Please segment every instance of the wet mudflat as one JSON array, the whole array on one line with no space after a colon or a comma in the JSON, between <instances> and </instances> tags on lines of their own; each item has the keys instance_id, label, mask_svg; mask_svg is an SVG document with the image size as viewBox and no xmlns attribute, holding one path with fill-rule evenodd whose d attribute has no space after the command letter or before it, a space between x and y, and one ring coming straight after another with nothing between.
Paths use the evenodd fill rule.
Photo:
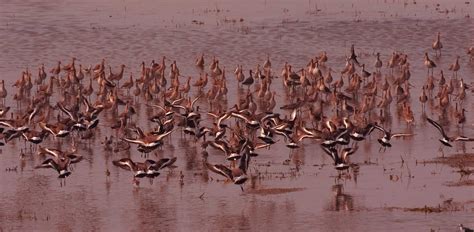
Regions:
<instances>
[{"instance_id":1,"label":"wet mudflat","mask_svg":"<svg viewBox=\"0 0 474 232\"><path fill-rule=\"evenodd\" d=\"M356 47L359 62L366 64L368 70L374 71L375 54L379 52L384 63L379 79L395 80L386 64L394 50L408 55L411 74L410 102L415 121L409 126L397 113L397 106L394 102L383 126L395 132L411 133L415 136L392 140L393 147L381 152L377 140L381 135L376 131L359 144L359 150L351 158L352 167L340 177L330 157L323 152L318 140L302 140L299 149L289 150L282 139L268 149L258 150L259 156L253 158L249 167L249 180L243 185L244 193L238 186L211 172L203 164L201 142L181 132L179 128L171 134L162 147L149 154L149 158L177 157L176 168L165 170L151 182L142 178L139 187L134 186L129 172L112 165L112 160L129 157L135 160L145 160L132 144L130 149L107 150L103 141L117 132L110 128L116 117L108 110L101 113L99 126L90 140L76 139L77 153L84 157L83 161L73 165L72 174L61 184L55 171L33 168L43 160L21 140L13 140L0 148L0 230L8 231L97 230L165 230L192 231L238 230L397 231L403 230L418 231L454 231L460 223L474 228L473 152L474 143L453 143L454 147L440 150L439 132L426 121L426 117L440 119L448 133L474 137L472 89L467 89L467 96L461 106L466 109L466 123L459 127L452 117L456 101L454 96L447 115L440 118L436 100L428 101L424 115L418 97L427 77L422 55L427 51L437 64L433 77L439 80L439 69L444 70L447 81L453 74L447 69L459 54L461 67L457 77L473 87L474 67L465 51L474 44L473 2L467 1L303 1L291 4L286 1L205 1L201 2L175 1L46 1L2 1L0 9L0 76L9 91L6 103L14 114L21 108L13 98L16 89L12 86L24 70L29 69L35 79L38 66L45 64L48 72L60 59L66 65L73 56L85 67L99 63L104 58L116 73L120 64L126 64L124 82L131 72L138 79L142 60L147 64L166 55L169 64L176 59L184 83L188 75L194 83L200 72L195 66L195 58L204 52L207 66L215 55L219 60L219 65L227 70L227 109L237 103L239 98L247 94L247 87L239 87L232 71L241 63L245 70L254 69L270 55L273 74L279 77L285 61L293 65L295 71L305 67L310 59L325 50L329 58L326 65L334 70L334 80L338 79L352 44ZM147 119L154 113L143 97L139 97L133 121L147 131L156 126ZM274 111L286 116L292 112L278 109L291 101L280 77L271 85L276 94L277 106ZM67 150L72 146L71 138L57 139L49 137L41 146ZM442 57L435 58L431 46L437 32L441 32L443 44ZM209 163L226 163L223 153L209 147ZM204 113L209 109L208 100L204 97L196 101ZM212 125L212 118L204 114L202 125ZM194 98L199 95L194 86L189 95ZM328 106L326 112L329 117L336 113ZM124 90L120 90L125 99L132 100ZM61 97L56 91L52 103ZM163 105L159 98L154 103Z\"/></svg>"}]
</instances>

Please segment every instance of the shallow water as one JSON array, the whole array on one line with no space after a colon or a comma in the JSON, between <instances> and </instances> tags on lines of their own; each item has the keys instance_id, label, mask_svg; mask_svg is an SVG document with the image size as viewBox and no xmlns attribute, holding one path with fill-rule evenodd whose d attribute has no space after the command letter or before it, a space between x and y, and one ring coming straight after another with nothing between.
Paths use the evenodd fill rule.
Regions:
<instances>
[{"instance_id":1,"label":"shallow water","mask_svg":"<svg viewBox=\"0 0 474 232\"><path fill-rule=\"evenodd\" d=\"M270 150L262 150L252 163L252 173L261 172L253 187L248 182L244 191L203 168L200 144L181 137L179 131L156 153L158 157L178 156L177 168L171 172L164 172L151 184L142 179L139 189L133 186L128 172L113 166L111 161L123 157L142 158L133 145L130 151L115 153L105 151L100 141L114 133L109 129L111 114L103 113L99 132L92 141L79 144L79 152L87 159L75 165L73 172L62 188L53 171L32 168L42 160L28 154L22 160L18 157L24 142L16 141L3 147L0 156L0 230L11 231L121 230L126 231L147 230L210 231L230 229L234 230L399 231L403 229L411 231L454 231L459 223L474 228L474 191L472 186L447 186L461 178L456 168L437 163L421 164L440 156L437 131L422 119L418 95L427 75L423 62L423 54L426 50L433 57L431 45L437 32L441 31L444 48L442 57L435 60L449 78L451 74L447 69L457 54L461 56L459 77L472 86L474 71L474 63L469 64L466 49L474 44L474 23L472 19L473 3L469 1L374 1L300 1L291 4L286 1L158 1L0 1L0 76L13 93L11 86L25 68L29 68L36 78L37 67L43 62L50 69L59 59L66 63L75 55L83 65L96 64L104 57L114 70L122 63L127 66L126 73L133 72L137 78L141 61L159 60L163 55L178 62L182 75L197 78L199 72L194 67L194 57L205 52L207 63L214 54L228 71L229 106L235 103L238 92L231 70L238 64L243 64L245 69L253 68L270 54L274 72L279 73L285 60L298 68L303 67L311 57L324 50L329 54L328 66L340 72L351 44L355 44L361 62L373 69L374 53L380 52L385 64L394 50L407 53L411 64L412 104L416 124L409 127L396 116L392 116L391 129L396 132L411 132L416 134L413 138L393 140L394 147L381 154L374 133L369 141L363 142L351 161L360 165L359 173L351 173L351 179L336 181L337 172L331 167L329 157L322 152L317 142L305 141L303 147L295 151L290 165L283 164L291 152L282 143L274 145ZM457 205L456 210L438 213L409 212L402 209L429 206L436 207L451 198ZM466 136L474 137L472 94L470 89L464 106L467 110L467 122L462 132ZM446 155L463 152L473 153L474 143L445 150ZM138 125L148 126L146 105L139 104ZM215 163L224 162L221 153L209 148L209 161ZM279 93L279 101L284 102L284 94L278 78L274 85ZM428 107L427 116L437 118L435 109ZM449 126L450 133L457 133L456 125ZM16 106L10 95L6 104ZM105 169L110 169L110 177L106 178ZM63 142L63 148L68 149L69 142ZM193 24L195 19L203 25ZM16 167L16 171L5 171ZM390 71L384 68L384 75Z\"/></svg>"}]
</instances>

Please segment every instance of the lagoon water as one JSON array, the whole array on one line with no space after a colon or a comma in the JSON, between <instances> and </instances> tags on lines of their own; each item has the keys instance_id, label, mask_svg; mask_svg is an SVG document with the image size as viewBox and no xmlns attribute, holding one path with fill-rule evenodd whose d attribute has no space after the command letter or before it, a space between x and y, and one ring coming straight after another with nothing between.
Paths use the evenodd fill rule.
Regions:
<instances>
[{"instance_id":1,"label":"lagoon water","mask_svg":"<svg viewBox=\"0 0 474 232\"><path fill-rule=\"evenodd\" d=\"M411 102L416 124L408 127L396 113L396 107L392 106L392 116L388 126L395 132L415 133L413 137L393 140L394 147L380 153L376 133L360 144L359 150L350 160L360 168L349 173L350 178L339 180L328 156L321 150L317 141L304 141L303 146L293 152L289 164L290 151L283 143L258 151L260 155L252 160L250 172L256 177L244 185L244 193L239 187L208 171L203 165L200 144L176 131L162 148L151 154L153 158L178 157L175 170L164 172L151 183L143 179L138 188L133 186L130 173L112 165L112 161L124 157L142 159L134 144L129 151L112 152L104 150L103 139L115 133L110 129L113 117L107 112L101 115L100 126L92 140L77 142L78 152L86 158L74 166L72 174L62 186L53 170L33 169L42 160L19 139L0 147L0 231L213 231L236 230L269 231L430 231L455 231L459 223L474 228L474 190L471 177L461 177L456 166L432 161L441 156L438 131L424 120L425 116L438 118L436 108L429 104L423 117L418 97L426 78L426 69L423 65L424 51L434 55L431 44L440 31L444 47L441 58L434 59L438 66L434 73L436 78L442 68L447 78L453 75L447 69L458 54L461 58L459 76L472 86L474 78L474 64L466 54L467 48L474 45L473 1L362 0L358 1L271 1L267 0L221 1L174 1L92 0L80 1L62 0L44 1L30 0L20 1L0 0L0 75L10 92L6 104L15 109L13 84L27 67L36 78L37 66L44 64L49 71L60 59L66 65L74 55L83 66L95 65L104 57L115 71L120 64L126 64L126 77L131 72L138 78L141 61L161 60L162 55L177 62L183 76L191 76L193 81L200 75L193 62L200 53L206 54L206 66L213 56L219 58L221 67L226 67L229 82L228 105L233 105L246 89L239 89L232 72L238 63L246 69L255 68L257 63L262 64L268 53L272 60L274 73L279 74L286 60L297 69L304 67L311 58L326 50L330 58L327 65L338 71L333 76L338 79L351 45L355 44L361 62L372 70L377 51L385 64L394 50L408 54L411 71ZM461 132L467 136L474 137L472 91L468 90L465 103L467 122L461 130L453 123L445 125L450 134ZM135 119L140 127L151 128L150 111L142 101L136 105L138 113ZM474 153L474 143L464 143L444 150L446 156L462 153ZM273 86L278 94L278 106L288 103L278 78ZM224 162L222 154L209 148L209 161L215 163ZM443 207L443 212L424 213L414 209L426 207ZM49 139L42 146L59 146L57 141ZM61 148L67 150L71 142L67 139L61 142ZM206 100L200 99L197 104L207 107ZM383 67L382 75L389 75L389 68ZM466 168L474 168L472 162ZM283 114L290 113L277 109Z\"/></svg>"}]
</instances>

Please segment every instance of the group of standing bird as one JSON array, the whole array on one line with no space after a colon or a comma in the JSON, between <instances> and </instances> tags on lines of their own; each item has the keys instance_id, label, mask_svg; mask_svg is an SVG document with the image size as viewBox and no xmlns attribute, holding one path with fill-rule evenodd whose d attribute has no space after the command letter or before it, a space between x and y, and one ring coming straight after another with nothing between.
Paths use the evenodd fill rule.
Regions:
<instances>
[{"instance_id":1,"label":"group of standing bird","mask_svg":"<svg viewBox=\"0 0 474 232\"><path fill-rule=\"evenodd\" d=\"M119 152L130 149L134 144L143 161L137 161L138 157L127 157L116 159L111 164L131 172L134 182L138 178L156 178L162 169L172 167L178 157L162 158L155 161L148 156L171 140L173 132L181 130L181 137L199 143L204 158L203 166L240 186L247 181L252 159L256 159L259 149L270 149L275 144L283 140L290 152L302 146L305 139L317 141L323 150L334 162L334 168L341 171L352 167L349 157L358 151L358 141L366 140L374 131L378 131L380 136L377 140L383 150L392 147L391 138L415 136L413 133L395 133L390 130L391 108L395 106L396 114L410 126L414 124L415 119L411 104L410 62L407 54L394 51L386 63L390 74L383 75L384 63L379 52L375 54L374 72L370 72L353 45L345 59L345 66L340 72L328 65L329 54L324 52L310 59L306 66L297 70L287 61L279 74L275 73L268 53L263 64L257 64L255 69L244 70L244 65L238 64L234 72L235 80L229 80L217 57L213 56L207 68L204 53L195 60L199 78L182 76L176 60L167 65L168 60L164 55L158 64L154 60L148 65L142 61L137 79L131 72L127 80L123 81L126 65L119 65L119 72L114 73L111 66L107 66L105 59L93 67L77 66L75 57L65 66L59 61L47 74L44 65L39 66L35 80L31 71L27 68L14 84L15 92L11 100L16 101L16 107L8 106L6 100L9 95L3 79L0 83L0 97L3 101L0 111L0 128L5 144L22 139L32 144L31 150L46 158L35 168L52 168L58 172L60 179L71 175L69 166L82 160L83 156L77 154L77 144L88 145L100 129L108 133L103 147ZM468 85L456 74L460 70L459 55L449 69L453 73L448 81L441 70L439 77L434 78L434 68L438 67L426 52L424 56L424 64L428 71L419 99L424 114L426 103L430 103L442 119L453 117L462 126L466 121L464 107ZM440 131L442 144L449 146L454 141L473 141L464 135L449 137L440 123L430 118L425 119ZM222 164L211 164L208 160L208 147L223 153ZM66 152L53 148L39 147L46 139L49 145L59 146L66 141L73 145L73 150ZM145 106L148 112L146 116L153 126L141 126L139 106ZM437 56L441 56L441 35L439 32L432 46ZM236 96L229 97L229 86L238 83ZM474 50L472 46L467 52L472 62L474 55ZM287 102L276 101L286 96ZM281 86L274 85L281 79ZM436 85L439 92L434 96ZM453 100L456 107L452 110Z\"/></svg>"}]
</instances>

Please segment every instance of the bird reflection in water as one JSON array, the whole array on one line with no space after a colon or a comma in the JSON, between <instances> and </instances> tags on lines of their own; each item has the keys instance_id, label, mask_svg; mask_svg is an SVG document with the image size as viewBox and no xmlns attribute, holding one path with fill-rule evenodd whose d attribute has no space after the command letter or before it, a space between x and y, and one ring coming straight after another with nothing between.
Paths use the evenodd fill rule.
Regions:
<instances>
[{"instance_id":1,"label":"bird reflection in water","mask_svg":"<svg viewBox=\"0 0 474 232\"><path fill-rule=\"evenodd\" d=\"M343 192L343 185L341 184L337 184L332 186L332 191L334 195L333 196L328 207L329 212L330 211L351 211L354 209L353 204L353 197L350 195Z\"/></svg>"},{"instance_id":2,"label":"bird reflection in water","mask_svg":"<svg viewBox=\"0 0 474 232\"><path fill-rule=\"evenodd\" d=\"M351 163L350 166L351 167L347 169L342 171L338 171L338 172L337 176L334 176L334 182L335 184L339 184L339 183L353 180L356 185L357 183L360 167L360 165L359 164Z\"/></svg>"}]
</instances>

